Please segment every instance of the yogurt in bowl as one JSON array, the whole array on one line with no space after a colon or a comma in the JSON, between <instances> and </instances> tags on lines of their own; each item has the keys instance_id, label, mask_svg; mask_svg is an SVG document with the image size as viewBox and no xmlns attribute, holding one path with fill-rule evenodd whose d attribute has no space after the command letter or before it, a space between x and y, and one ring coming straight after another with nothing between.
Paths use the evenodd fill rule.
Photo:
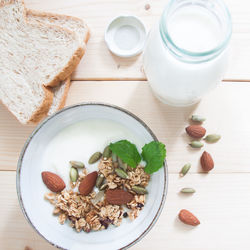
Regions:
<instances>
[{"instance_id":1,"label":"yogurt in bowl","mask_svg":"<svg viewBox=\"0 0 250 250\"><path fill-rule=\"evenodd\" d=\"M151 130L138 117L123 109L111 105L96 103L88 103L72 106L64 109L43 121L35 130L27 141L20 156L17 171L17 191L20 205L25 216L28 221L38 233L53 245L63 249L81 249L84 247L88 249L115 249L128 248L140 240L152 227L158 218L163 207L166 195L167 185L167 170L166 165L157 172L151 175L150 181L147 187L148 193L146 200L145 206L136 220L132 221L124 220L119 227L110 227L106 230L87 233L83 232L78 233L66 225L61 225L57 222L58 218L52 215L53 206L44 200L44 194L48 191L41 178L41 172L46 171L56 172L68 183L69 168L68 163L71 160L80 160L84 162L88 171L91 172L97 170L97 165L90 165L86 164L90 155L96 151L102 151L105 146L110 143L122 139L127 139L134 143L139 150L145 144L157 139Z\"/></svg>"},{"instance_id":2,"label":"yogurt in bowl","mask_svg":"<svg viewBox=\"0 0 250 250\"><path fill-rule=\"evenodd\" d=\"M112 142L115 142L123 139L127 139L136 145L138 149L142 148L144 144L142 139L131 132L131 131L121 124L110 120L102 119L88 119L90 120L81 121L71 125L63 129L56 135L54 137L47 146L46 150L44 154L43 163L44 170L50 171L55 173L62 177L66 185L70 183L69 176L69 161L74 160L83 162L89 172L96 171L97 169L98 162L92 165L87 164L90 156L94 153L98 151L102 152L104 148Z\"/></svg>"}]
</instances>

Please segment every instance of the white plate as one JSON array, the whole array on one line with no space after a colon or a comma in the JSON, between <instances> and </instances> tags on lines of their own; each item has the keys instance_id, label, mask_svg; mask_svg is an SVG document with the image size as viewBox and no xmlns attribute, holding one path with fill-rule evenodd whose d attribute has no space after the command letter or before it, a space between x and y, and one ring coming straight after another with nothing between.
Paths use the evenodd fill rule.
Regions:
<instances>
[{"instance_id":1,"label":"white plate","mask_svg":"<svg viewBox=\"0 0 250 250\"><path fill-rule=\"evenodd\" d=\"M138 218L131 222L128 220L123 220L121 227L110 227L106 230L87 233L83 232L77 233L73 229L66 225L59 225L57 217L52 215L53 206L44 200L44 185L42 181L41 174L43 170L42 159L44 153L47 145L56 134L64 128L79 121L91 119L107 119L115 121L121 124L127 128L146 143L157 139L151 130L139 118L127 111L118 107L110 105L98 103L84 103L77 105L68 107L45 119L42 123L38 125L25 144L20 156L17 169L17 192L20 205L24 215L28 221L37 232L49 242L56 247L64 249L97 249L108 250L129 248L145 236L146 233L152 228L159 216L164 205L167 189L167 166L163 167L157 172L152 175L148 188L149 193L147 196L146 203Z\"/></svg>"}]
</instances>

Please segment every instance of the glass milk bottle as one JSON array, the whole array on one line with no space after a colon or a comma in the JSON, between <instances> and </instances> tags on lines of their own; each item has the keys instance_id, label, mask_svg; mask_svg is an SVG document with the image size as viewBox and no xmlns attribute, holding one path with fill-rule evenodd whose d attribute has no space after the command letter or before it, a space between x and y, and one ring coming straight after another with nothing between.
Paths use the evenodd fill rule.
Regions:
<instances>
[{"instance_id":1,"label":"glass milk bottle","mask_svg":"<svg viewBox=\"0 0 250 250\"><path fill-rule=\"evenodd\" d=\"M199 101L201 97L216 86L221 81L227 65L228 57L228 44L231 36L232 28L230 15L228 10L224 3L220 0L171 0L165 9L158 23L152 29L149 34L145 47L143 58L144 70L154 94L163 102L175 106L186 106L191 105Z\"/></svg>"}]
</instances>

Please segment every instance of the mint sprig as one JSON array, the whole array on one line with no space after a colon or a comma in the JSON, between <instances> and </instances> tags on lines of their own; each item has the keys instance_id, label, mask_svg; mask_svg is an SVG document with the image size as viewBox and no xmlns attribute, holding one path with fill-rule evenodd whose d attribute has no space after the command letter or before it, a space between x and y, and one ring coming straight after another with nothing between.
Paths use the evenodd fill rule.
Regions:
<instances>
[{"instance_id":1,"label":"mint sprig","mask_svg":"<svg viewBox=\"0 0 250 250\"><path fill-rule=\"evenodd\" d=\"M146 173L151 174L157 171L163 166L166 155L166 151L165 146L162 142L153 141L149 143L144 145L142 149L142 154L140 155L135 145L130 142L126 140L120 140L120 141L113 143L110 144L109 147L113 153L117 155L124 163L126 163L133 168L136 168L138 164L139 164L141 160L141 155L146 164L144 170Z\"/></svg>"},{"instance_id":2,"label":"mint sprig","mask_svg":"<svg viewBox=\"0 0 250 250\"><path fill-rule=\"evenodd\" d=\"M166 156L166 151L165 146L163 143L155 141L153 141L149 143L144 145L144 146L142 149L142 157L143 159L146 163L144 170L146 173L151 174L157 171L163 166L164 160Z\"/></svg>"},{"instance_id":3,"label":"mint sprig","mask_svg":"<svg viewBox=\"0 0 250 250\"><path fill-rule=\"evenodd\" d=\"M141 157L135 145L130 142L126 140L120 140L120 141L113 143L110 144L109 147L113 153L117 155L124 163L126 163L133 168L136 168L139 163L140 163L141 159Z\"/></svg>"}]
</instances>

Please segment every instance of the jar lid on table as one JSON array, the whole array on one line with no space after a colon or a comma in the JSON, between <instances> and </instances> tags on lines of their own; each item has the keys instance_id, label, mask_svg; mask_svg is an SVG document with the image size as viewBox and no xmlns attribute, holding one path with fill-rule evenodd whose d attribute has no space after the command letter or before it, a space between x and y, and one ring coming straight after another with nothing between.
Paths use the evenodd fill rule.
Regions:
<instances>
[{"instance_id":1,"label":"jar lid on table","mask_svg":"<svg viewBox=\"0 0 250 250\"><path fill-rule=\"evenodd\" d=\"M132 15L121 15L114 18L109 24L106 29L105 34L105 40L108 47L111 52L116 55L120 57L132 57L137 55L141 53L143 49L146 38L146 29L144 25L141 20L137 17Z\"/></svg>"}]
</instances>

